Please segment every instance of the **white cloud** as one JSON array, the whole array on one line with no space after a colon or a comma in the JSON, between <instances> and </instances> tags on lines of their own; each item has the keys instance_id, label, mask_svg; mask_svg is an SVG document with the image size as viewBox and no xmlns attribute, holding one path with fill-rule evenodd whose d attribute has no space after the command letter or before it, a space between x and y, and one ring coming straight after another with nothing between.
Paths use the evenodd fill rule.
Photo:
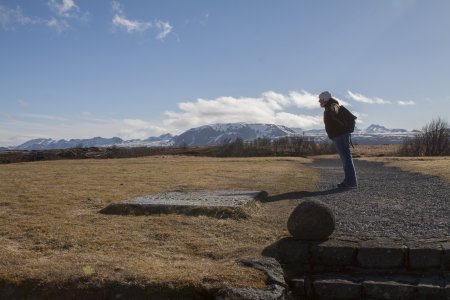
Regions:
<instances>
[{"instance_id":1,"label":"white cloud","mask_svg":"<svg viewBox=\"0 0 450 300\"><path fill-rule=\"evenodd\" d=\"M290 95L292 101L296 106L300 108L315 109L319 107L318 99L318 95L309 93L309 92L303 90L299 92L291 92Z\"/></svg>"},{"instance_id":2,"label":"white cloud","mask_svg":"<svg viewBox=\"0 0 450 300\"><path fill-rule=\"evenodd\" d=\"M125 16L124 10L121 5L118 1L112 1L112 7L114 14L113 18L112 23L115 27L125 30L129 33L144 32L153 27L156 31L156 39L162 40L168 35L172 32L173 27L170 23L159 20L152 21L143 21L133 20Z\"/></svg>"},{"instance_id":3,"label":"white cloud","mask_svg":"<svg viewBox=\"0 0 450 300\"><path fill-rule=\"evenodd\" d=\"M363 124L364 122L364 118L368 117L368 115L366 114L360 113L355 111L351 111L353 115L354 114L357 117L356 122L358 124Z\"/></svg>"},{"instance_id":4,"label":"white cloud","mask_svg":"<svg viewBox=\"0 0 450 300\"><path fill-rule=\"evenodd\" d=\"M284 107L290 105L291 101L288 96L271 91L267 91L269 92L264 92L262 95L262 99L268 103L272 108L276 110L280 110Z\"/></svg>"},{"instance_id":5,"label":"white cloud","mask_svg":"<svg viewBox=\"0 0 450 300\"><path fill-rule=\"evenodd\" d=\"M72 17L76 17L79 12L80 12L80 8L77 6L73 0L60 0L62 1L54 0L48 0L48 4L52 11L56 12L60 16L68 18Z\"/></svg>"},{"instance_id":6,"label":"white cloud","mask_svg":"<svg viewBox=\"0 0 450 300\"><path fill-rule=\"evenodd\" d=\"M145 139L151 136L158 136L169 132L165 129L150 122L138 119L125 119L121 122L122 125L119 131L119 135L128 139Z\"/></svg>"},{"instance_id":7,"label":"white cloud","mask_svg":"<svg viewBox=\"0 0 450 300\"><path fill-rule=\"evenodd\" d=\"M296 107L300 108L313 109L317 109L319 106L318 100L318 96L317 94L313 94L303 90L299 92L296 91L290 92L289 97L291 101ZM350 104L345 101L342 100L333 96L333 98L339 102L341 104L346 106L350 106Z\"/></svg>"},{"instance_id":8,"label":"white cloud","mask_svg":"<svg viewBox=\"0 0 450 300\"><path fill-rule=\"evenodd\" d=\"M163 39L171 32L173 27L167 22L163 22L163 21L158 20L154 22L154 26L157 28L158 32L156 38L161 40L162 39Z\"/></svg>"},{"instance_id":9,"label":"white cloud","mask_svg":"<svg viewBox=\"0 0 450 300\"><path fill-rule=\"evenodd\" d=\"M60 33L65 30L71 27L69 21L74 20L80 22L86 22L90 13L81 10L74 0L49 0L48 5L52 11L56 15L45 21L45 24L50 28L55 30Z\"/></svg>"},{"instance_id":10,"label":"white cloud","mask_svg":"<svg viewBox=\"0 0 450 300\"><path fill-rule=\"evenodd\" d=\"M70 27L69 23L65 20L53 18L50 19L46 21L46 25L50 28L60 33L69 28L71 28Z\"/></svg>"},{"instance_id":11,"label":"white cloud","mask_svg":"<svg viewBox=\"0 0 450 300\"><path fill-rule=\"evenodd\" d=\"M54 11L54 16L44 19L36 17L30 17L24 14L20 6L13 9L0 5L0 24L5 30L14 29L16 25L24 26L29 25L33 25L46 26L51 29L55 30L59 33L71 27L67 19L70 18L83 22L87 20L88 12L82 12L73 0L63 0L59 1L55 0L51 0L47 3L53 13Z\"/></svg>"},{"instance_id":12,"label":"white cloud","mask_svg":"<svg viewBox=\"0 0 450 300\"><path fill-rule=\"evenodd\" d=\"M112 1L112 7L113 11L117 14L122 15L124 14L121 4L117 1Z\"/></svg>"},{"instance_id":13,"label":"white cloud","mask_svg":"<svg viewBox=\"0 0 450 300\"><path fill-rule=\"evenodd\" d=\"M153 26L150 22L143 22L126 19L126 18L120 15L115 15L112 22L114 26L124 29L129 33L138 32L143 32Z\"/></svg>"},{"instance_id":14,"label":"white cloud","mask_svg":"<svg viewBox=\"0 0 450 300\"><path fill-rule=\"evenodd\" d=\"M313 116L309 115L298 115L290 113L285 112L281 112L276 114L275 120L274 124L279 124L294 128L311 128L323 125L323 115L317 115Z\"/></svg>"},{"instance_id":15,"label":"white cloud","mask_svg":"<svg viewBox=\"0 0 450 300\"><path fill-rule=\"evenodd\" d=\"M115 14L112 21L113 25L117 27L125 30L129 33L138 32L143 32L147 30L152 27L152 23L150 22L144 22L128 19L124 16L124 11L121 5L118 1L113 1L112 4L112 8Z\"/></svg>"},{"instance_id":16,"label":"white cloud","mask_svg":"<svg viewBox=\"0 0 450 300\"><path fill-rule=\"evenodd\" d=\"M95 136L110 137L118 136L124 139L144 139L153 136L157 136L170 132L165 128L163 128L153 123L137 119L108 119L94 118L88 113L83 113L80 115L65 116L34 114L5 115L0 113L0 146L12 146L20 144L28 140L36 138L70 139L87 138L91 138Z\"/></svg>"},{"instance_id":17,"label":"white cloud","mask_svg":"<svg viewBox=\"0 0 450 300\"><path fill-rule=\"evenodd\" d=\"M39 19L34 19L27 16L23 13L21 8L22 7L18 6L14 9L11 9L7 7L0 5L0 23L2 27L6 30L15 28L14 27L14 25L26 25L40 23Z\"/></svg>"},{"instance_id":18,"label":"white cloud","mask_svg":"<svg viewBox=\"0 0 450 300\"><path fill-rule=\"evenodd\" d=\"M398 101L398 104L402 106L406 106L415 105L417 104L413 101Z\"/></svg>"},{"instance_id":19,"label":"white cloud","mask_svg":"<svg viewBox=\"0 0 450 300\"><path fill-rule=\"evenodd\" d=\"M307 92L303 91L301 93L291 92L288 96L271 91L269 91L256 98L244 97L239 98L231 97L220 97L210 100L198 99L194 102L183 102L178 104L179 112L166 112L167 117L164 121L164 125L173 131L179 132L190 128L207 124L235 122L266 123L271 123L293 127L302 128L309 128L322 125L322 115L312 115L294 114L286 111L287 108L294 106L301 108L319 108L316 97ZM311 100L314 105L310 104L308 100Z\"/></svg>"},{"instance_id":20,"label":"white cloud","mask_svg":"<svg viewBox=\"0 0 450 300\"><path fill-rule=\"evenodd\" d=\"M359 102L371 104L390 104L391 102L380 98L374 97L376 98L370 98L361 94L357 93L354 93L350 91L348 91L348 97L353 100Z\"/></svg>"}]
</instances>

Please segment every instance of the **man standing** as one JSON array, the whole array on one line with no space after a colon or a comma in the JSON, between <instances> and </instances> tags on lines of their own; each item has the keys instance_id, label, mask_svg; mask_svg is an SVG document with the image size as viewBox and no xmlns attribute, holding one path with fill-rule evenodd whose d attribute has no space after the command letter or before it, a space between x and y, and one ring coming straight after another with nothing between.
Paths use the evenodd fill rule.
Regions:
<instances>
[{"instance_id":1,"label":"man standing","mask_svg":"<svg viewBox=\"0 0 450 300\"><path fill-rule=\"evenodd\" d=\"M332 140L340 157L342 163L345 176L343 181L337 185L340 188L357 188L357 178L350 148L350 133L345 128L345 126L338 116L341 107L337 101L331 97L331 95L328 91L324 91L319 96L319 100L320 106L324 108L324 119L325 129L329 138Z\"/></svg>"}]
</instances>

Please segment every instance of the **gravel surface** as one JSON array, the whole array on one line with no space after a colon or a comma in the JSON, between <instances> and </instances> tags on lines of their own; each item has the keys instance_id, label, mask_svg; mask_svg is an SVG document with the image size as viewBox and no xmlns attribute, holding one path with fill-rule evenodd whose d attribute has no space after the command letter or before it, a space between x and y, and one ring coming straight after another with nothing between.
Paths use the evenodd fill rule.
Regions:
<instances>
[{"instance_id":1,"label":"gravel surface","mask_svg":"<svg viewBox=\"0 0 450 300\"><path fill-rule=\"evenodd\" d=\"M313 196L329 205L335 214L336 220L336 235L367 237L383 237L409 239L444 238L450 238L450 185L436 177L402 171L398 168L386 167L381 163L355 160L355 165L359 181L359 188L352 190L341 190L334 187L343 179L343 170L339 160L331 159L317 159L313 165L321 171L321 179Z\"/></svg>"}]
</instances>

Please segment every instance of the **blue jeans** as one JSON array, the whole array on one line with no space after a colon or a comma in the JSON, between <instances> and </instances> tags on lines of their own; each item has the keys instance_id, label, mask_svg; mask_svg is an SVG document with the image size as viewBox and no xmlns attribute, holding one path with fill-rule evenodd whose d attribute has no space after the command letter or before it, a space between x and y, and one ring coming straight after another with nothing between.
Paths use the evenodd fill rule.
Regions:
<instances>
[{"instance_id":1,"label":"blue jeans","mask_svg":"<svg viewBox=\"0 0 450 300\"><path fill-rule=\"evenodd\" d=\"M332 139L334 143L341 160L343 166L344 174L345 172L345 177L342 183L346 185L355 186L357 185L357 179L354 165L350 148L350 134L346 133L338 136Z\"/></svg>"}]
</instances>

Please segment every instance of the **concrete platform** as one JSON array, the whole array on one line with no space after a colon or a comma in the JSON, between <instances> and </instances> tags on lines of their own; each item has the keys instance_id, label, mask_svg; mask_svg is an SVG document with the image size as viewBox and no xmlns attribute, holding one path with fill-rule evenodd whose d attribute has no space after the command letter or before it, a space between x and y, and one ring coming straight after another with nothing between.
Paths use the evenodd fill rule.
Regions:
<instances>
[{"instance_id":1,"label":"concrete platform","mask_svg":"<svg viewBox=\"0 0 450 300\"><path fill-rule=\"evenodd\" d=\"M246 218L248 215L248 209L250 205L256 201L263 201L267 196L267 192L261 191L212 190L201 190L197 191L173 191L143 196L110 204L99 212L105 214L133 215L168 214L172 213L190 215L204 215L219 218Z\"/></svg>"}]
</instances>

